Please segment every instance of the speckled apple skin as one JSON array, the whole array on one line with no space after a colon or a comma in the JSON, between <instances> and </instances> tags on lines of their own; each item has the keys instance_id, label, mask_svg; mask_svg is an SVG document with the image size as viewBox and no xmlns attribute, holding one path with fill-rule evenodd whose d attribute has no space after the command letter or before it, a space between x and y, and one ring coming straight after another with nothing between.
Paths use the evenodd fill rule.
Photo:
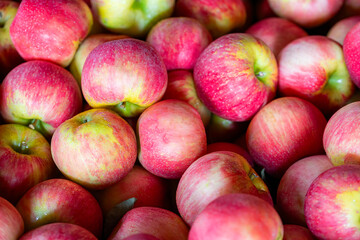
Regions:
<instances>
[{"instance_id":1,"label":"speckled apple skin","mask_svg":"<svg viewBox=\"0 0 360 240\"><path fill-rule=\"evenodd\" d=\"M360 56L360 42L359 38L360 34L360 23L358 23L350 29L350 30L347 34L344 40L343 47L344 56L346 65L347 67L351 78L357 87L360 87L360 66L359 62Z\"/></svg>"},{"instance_id":2,"label":"speckled apple skin","mask_svg":"<svg viewBox=\"0 0 360 240\"><path fill-rule=\"evenodd\" d=\"M24 230L24 222L21 215L15 207L15 206L10 203L9 201L4 198L0 197L0 224L1 228L0 235L0 240L18 240L21 235L23 234Z\"/></svg>"},{"instance_id":3,"label":"speckled apple skin","mask_svg":"<svg viewBox=\"0 0 360 240\"><path fill-rule=\"evenodd\" d=\"M283 240L315 240L315 238L308 228L307 228L303 226L288 224L284 224L284 235Z\"/></svg>"}]
</instances>

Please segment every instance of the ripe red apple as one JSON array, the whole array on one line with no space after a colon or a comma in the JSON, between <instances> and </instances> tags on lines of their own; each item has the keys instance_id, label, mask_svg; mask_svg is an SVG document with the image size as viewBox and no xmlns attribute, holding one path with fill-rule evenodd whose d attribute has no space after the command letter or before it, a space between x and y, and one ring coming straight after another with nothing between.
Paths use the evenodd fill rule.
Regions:
<instances>
[{"instance_id":1,"label":"ripe red apple","mask_svg":"<svg viewBox=\"0 0 360 240\"><path fill-rule=\"evenodd\" d=\"M90 31L93 23L92 13L87 4L82 0L61 0L53 1L33 0L22 0L19 7L18 11L10 28L10 35L16 49L25 60L47 60L65 67L69 65L80 43L87 35Z\"/></svg>"},{"instance_id":2,"label":"ripe red apple","mask_svg":"<svg viewBox=\"0 0 360 240\"><path fill-rule=\"evenodd\" d=\"M154 235L147 234L143 234L139 233L141 234L135 234L125 238L122 240L159 240L159 238L152 236Z\"/></svg>"},{"instance_id":3,"label":"ripe red apple","mask_svg":"<svg viewBox=\"0 0 360 240\"><path fill-rule=\"evenodd\" d=\"M293 163L302 158L309 156L323 153L322 138L326 123L327 123L325 118L321 111L308 101L295 97L278 98L269 103L259 111L251 121L246 133L246 141L250 155L252 156L256 164L263 167L268 174L276 178L280 178Z\"/></svg>"},{"instance_id":4,"label":"ripe red apple","mask_svg":"<svg viewBox=\"0 0 360 240\"><path fill-rule=\"evenodd\" d=\"M101 209L98 203L91 193L74 182L64 179L50 179L37 184L24 194L17 204L16 207L24 220L25 228L26 232L46 224L56 222L63 222L75 224L85 228L94 234L95 236L100 237L102 229L102 221L103 221Z\"/></svg>"},{"instance_id":5,"label":"ripe red apple","mask_svg":"<svg viewBox=\"0 0 360 240\"><path fill-rule=\"evenodd\" d=\"M148 107L161 99L166 89L167 83L167 73L166 68L162 59L158 52L149 44L141 40L129 38L129 39L114 40L102 44L91 51L85 62L82 73L81 85L84 97L90 106L94 108L98 108L103 107L110 108L125 117L136 117Z\"/></svg>"},{"instance_id":6,"label":"ripe red apple","mask_svg":"<svg viewBox=\"0 0 360 240\"><path fill-rule=\"evenodd\" d=\"M360 200L360 165L347 165L337 166L325 171L314 180L309 189L306 195L304 208L306 221L308 228L317 238L331 240L344 239L351 240L360 239L360 228L359 223L360 207L358 203Z\"/></svg>"},{"instance_id":7,"label":"ripe red apple","mask_svg":"<svg viewBox=\"0 0 360 240\"><path fill-rule=\"evenodd\" d=\"M233 121L246 121L252 118L255 113L275 96L277 85L278 71L276 59L268 46L262 41L249 34L241 33L232 33L221 37L213 41L202 53L198 59L194 68L194 80L197 92L200 99L210 111L222 118Z\"/></svg>"},{"instance_id":8,"label":"ripe red apple","mask_svg":"<svg viewBox=\"0 0 360 240\"><path fill-rule=\"evenodd\" d=\"M3 240L18 240L21 235L23 234L24 230L24 222L22 218L22 217L18 211L9 201L4 198L0 197L0 239Z\"/></svg>"},{"instance_id":9,"label":"ripe red apple","mask_svg":"<svg viewBox=\"0 0 360 240\"><path fill-rule=\"evenodd\" d=\"M359 64L360 44L360 23L357 23L356 25L352 27L348 33L346 35L343 44L343 51L346 65L352 80L359 89L360 85L360 69Z\"/></svg>"},{"instance_id":10,"label":"ripe red apple","mask_svg":"<svg viewBox=\"0 0 360 240\"><path fill-rule=\"evenodd\" d=\"M50 145L46 139L38 132L34 130L24 126L16 124L2 124L0 127L0 196L15 204L22 197L25 192L38 183L55 176L56 168L51 155Z\"/></svg>"},{"instance_id":11,"label":"ripe red apple","mask_svg":"<svg viewBox=\"0 0 360 240\"><path fill-rule=\"evenodd\" d=\"M213 200L223 195L231 193L248 193L263 199L271 204L273 204L270 193L266 185L261 178L250 165L244 157L236 153L227 151L220 151L207 154L195 161L185 172L181 178L176 191L176 200L177 208L184 221L191 226L204 208Z\"/></svg>"},{"instance_id":12,"label":"ripe red apple","mask_svg":"<svg viewBox=\"0 0 360 240\"><path fill-rule=\"evenodd\" d=\"M305 227L297 225L285 224L284 225L284 233L283 240L316 240L310 231L310 230Z\"/></svg>"},{"instance_id":13,"label":"ripe red apple","mask_svg":"<svg viewBox=\"0 0 360 240\"><path fill-rule=\"evenodd\" d=\"M61 124L54 134L51 141L51 150L54 161L58 168L66 177L79 184L88 188L95 189L103 189L121 180L131 170L135 163L137 155L136 137L134 132L130 125L122 118L113 111L106 109L93 109L82 112Z\"/></svg>"},{"instance_id":14,"label":"ripe red apple","mask_svg":"<svg viewBox=\"0 0 360 240\"><path fill-rule=\"evenodd\" d=\"M346 35L351 29L354 26L358 23L360 22L360 16L358 16L360 15L354 16L342 19L335 23L329 30L326 36L336 41L342 45L346 36Z\"/></svg>"},{"instance_id":15,"label":"ripe red apple","mask_svg":"<svg viewBox=\"0 0 360 240\"><path fill-rule=\"evenodd\" d=\"M282 239L283 235L283 225L279 216L274 207L264 200L253 195L241 193L234 193L219 197L206 206L196 219L189 232L189 240L198 240L202 239L211 240L225 239L262 240L273 240Z\"/></svg>"}]
</instances>

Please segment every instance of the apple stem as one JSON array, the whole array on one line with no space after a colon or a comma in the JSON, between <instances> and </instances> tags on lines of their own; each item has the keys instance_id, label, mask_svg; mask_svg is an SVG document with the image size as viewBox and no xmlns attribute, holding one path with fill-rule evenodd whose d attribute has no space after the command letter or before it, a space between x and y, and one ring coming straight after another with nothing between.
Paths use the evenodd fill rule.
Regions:
<instances>
[{"instance_id":1,"label":"apple stem","mask_svg":"<svg viewBox=\"0 0 360 240\"><path fill-rule=\"evenodd\" d=\"M22 153L26 151L28 148L28 146L26 142L24 141L23 140L20 144L20 150Z\"/></svg>"}]
</instances>

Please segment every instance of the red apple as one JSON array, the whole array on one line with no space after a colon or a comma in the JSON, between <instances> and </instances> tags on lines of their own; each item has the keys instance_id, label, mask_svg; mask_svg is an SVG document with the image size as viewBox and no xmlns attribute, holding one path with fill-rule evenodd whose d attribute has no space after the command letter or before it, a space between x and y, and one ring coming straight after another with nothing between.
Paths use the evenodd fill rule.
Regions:
<instances>
[{"instance_id":1,"label":"red apple","mask_svg":"<svg viewBox=\"0 0 360 240\"><path fill-rule=\"evenodd\" d=\"M302 226L297 225L285 224L284 227L284 233L283 240L316 240L310 231L310 230Z\"/></svg>"},{"instance_id":2,"label":"red apple","mask_svg":"<svg viewBox=\"0 0 360 240\"><path fill-rule=\"evenodd\" d=\"M141 234L135 234L125 238L122 240L159 240L159 238L152 236L154 235L147 234L143 234L139 233Z\"/></svg>"},{"instance_id":3,"label":"red apple","mask_svg":"<svg viewBox=\"0 0 360 240\"><path fill-rule=\"evenodd\" d=\"M87 35L90 31L93 23L92 13L87 4L82 0L60 0L54 1L32 0L22 0L19 7L18 11L10 28L10 35L16 49L25 60L47 60L65 67L69 65L80 43Z\"/></svg>"},{"instance_id":4,"label":"red apple","mask_svg":"<svg viewBox=\"0 0 360 240\"><path fill-rule=\"evenodd\" d=\"M259 21L266 18L276 17L276 15L272 10L269 4L268 0L257 0L255 4L255 8L256 20Z\"/></svg>"},{"instance_id":5,"label":"red apple","mask_svg":"<svg viewBox=\"0 0 360 240\"><path fill-rule=\"evenodd\" d=\"M352 80L359 89L360 85L360 70L359 57L358 57L360 53L360 23L357 23L356 25L352 27L348 33L346 35L343 44L343 51L346 65Z\"/></svg>"},{"instance_id":6,"label":"red apple","mask_svg":"<svg viewBox=\"0 0 360 240\"><path fill-rule=\"evenodd\" d=\"M360 22L360 16L354 16L350 17L340 20L333 25L329 30L326 36L336 41L342 45L347 34L353 26Z\"/></svg>"},{"instance_id":7,"label":"red apple","mask_svg":"<svg viewBox=\"0 0 360 240\"><path fill-rule=\"evenodd\" d=\"M24 222L21 215L20 214L16 208L8 201L4 198L0 197L0 240L18 240L21 235L23 234L24 230Z\"/></svg>"}]
</instances>

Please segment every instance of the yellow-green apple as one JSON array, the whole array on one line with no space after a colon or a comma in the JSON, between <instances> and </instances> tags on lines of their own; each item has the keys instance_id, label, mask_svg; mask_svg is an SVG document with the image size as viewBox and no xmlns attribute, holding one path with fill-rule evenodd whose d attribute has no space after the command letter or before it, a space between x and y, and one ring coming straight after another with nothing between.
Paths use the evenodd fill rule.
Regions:
<instances>
[{"instance_id":1,"label":"yellow-green apple","mask_svg":"<svg viewBox=\"0 0 360 240\"><path fill-rule=\"evenodd\" d=\"M101 209L95 198L90 192L79 185L69 180L65 179L53 178L39 183L26 192L16 205L17 210L19 211L24 221L25 231L27 232L43 225L56 222L63 222L75 224L83 227L94 234L95 236L100 237L103 219Z\"/></svg>"},{"instance_id":2,"label":"yellow-green apple","mask_svg":"<svg viewBox=\"0 0 360 240\"><path fill-rule=\"evenodd\" d=\"M24 61L20 56L14 46L10 36L9 29L17 12L20 3L13 1L9 1L3 0L5 1L0 1L0 80L2 80L10 70L19 64Z\"/></svg>"},{"instance_id":3,"label":"yellow-green apple","mask_svg":"<svg viewBox=\"0 0 360 240\"><path fill-rule=\"evenodd\" d=\"M273 204L270 193L266 185L261 178L250 165L244 157L236 153L228 151L218 151L204 155L191 164L180 179L176 193L176 200L177 208L184 221L191 226L204 208L213 200L221 196L231 193L248 193L263 199L269 203Z\"/></svg>"},{"instance_id":4,"label":"yellow-green apple","mask_svg":"<svg viewBox=\"0 0 360 240\"><path fill-rule=\"evenodd\" d=\"M193 75L191 70L174 70L168 72L168 80L167 87L162 99L175 99L182 100L188 103L194 107L199 113L205 127L207 126L209 122L211 117L211 113L198 97L195 88Z\"/></svg>"},{"instance_id":5,"label":"yellow-green apple","mask_svg":"<svg viewBox=\"0 0 360 240\"><path fill-rule=\"evenodd\" d=\"M11 123L17 123L30 126L39 131L46 137L50 137L58 126L63 122L77 114L81 110L82 104L82 97L80 89L76 81L69 71L51 62L40 60L36 60L23 63L11 70L2 83L0 89L0 94L1 98L0 105L0 112L5 121Z\"/></svg>"},{"instance_id":6,"label":"yellow-green apple","mask_svg":"<svg viewBox=\"0 0 360 240\"><path fill-rule=\"evenodd\" d=\"M294 23L286 19L277 17L270 17L256 22L251 25L245 32L248 33L264 41L274 54L276 56L278 56L279 52L289 43L295 39L307 36L308 34L306 31Z\"/></svg>"},{"instance_id":7,"label":"yellow-green apple","mask_svg":"<svg viewBox=\"0 0 360 240\"><path fill-rule=\"evenodd\" d=\"M336 166L327 170L318 176L313 182L308 190L306 195L304 209L306 222L309 229L317 238L331 240L343 239L352 240L360 239L360 229L359 225L360 207L359 203L360 199L360 165L348 165Z\"/></svg>"},{"instance_id":8,"label":"yellow-green apple","mask_svg":"<svg viewBox=\"0 0 360 240\"><path fill-rule=\"evenodd\" d=\"M68 178L89 189L103 189L119 181L127 175L134 165L137 157L137 146L135 133L131 127L126 121L113 111L106 109L92 109L80 113L61 124L54 134L51 140L51 152L55 163L59 170Z\"/></svg>"},{"instance_id":9,"label":"yellow-green apple","mask_svg":"<svg viewBox=\"0 0 360 240\"><path fill-rule=\"evenodd\" d=\"M22 0L17 13L10 27L10 35L14 45L20 56L27 61L32 60L47 60L65 67L69 65L80 43L87 35L90 31L93 23L93 19L91 11L87 4L82 0L59 0L55 1L33 0Z\"/></svg>"},{"instance_id":10,"label":"yellow-green apple","mask_svg":"<svg viewBox=\"0 0 360 240\"><path fill-rule=\"evenodd\" d=\"M343 51L346 65L352 80L359 89L360 85L360 66L359 62L360 46L360 23L357 23L356 25L352 27L346 35L343 44Z\"/></svg>"},{"instance_id":11,"label":"yellow-green apple","mask_svg":"<svg viewBox=\"0 0 360 240\"><path fill-rule=\"evenodd\" d=\"M52 159L49 142L38 132L25 126L17 124L2 124L0 127L0 196L15 204L21 198L23 194L33 186L40 182L50 178L55 177L56 167Z\"/></svg>"},{"instance_id":12,"label":"yellow-green apple","mask_svg":"<svg viewBox=\"0 0 360 240\"><path fill-rule=\"evenodd\" d=\"M333 165L326 155L314 155L299 160L290 166L282 177L277 187L276 208L284 223L300 225L305 227L306 223L304 213L304 204L307 191L314 180L323 172L333 167Z\"/></svg>"},{"instance_id":13,"label":"yellow-green apple","mask_svg":"<svg viewBox=\"0 0 360 240\"><path fill-rule=\"evenodd\" d=\"M217 38L233 31L239 30L245 25L247 17L247 11L246 6L243 0L229 0L225 1L219 0L177 0L175 8L175 16L181 16L194 18L206 26L206 27L214 38Z\"/></svg>"},{"instance_id":14,"label":"yellow-green apple","mask_svg":"<svg viewBox=\"0 0 360 240\"><path fill-rule=\"evenodd\" d=\"M134 234L127 237L122 240L158 240L160 239L154 236L149 234L144 234L140 233L138 234Z\"/></svg>"},{"instance_id":15,"label":"yellow-green apple","mask_svg":"<svg viewBox=\"0 0 360 240\"><path fill-rule=\"evenodd\" d=\"M280 53L278 58L279 64L279 85L278 89L281 96L294 96L302 98L311 102L321 110L325 116L331 116L333 113L346 104L354 92L355 86L352 81L346 66L343 51L341 45L326 36L311 36L303 37L295 40L286 45Z\"/></svg>"},{"instance_id":16,"label":"yellow-green apple","mask_svg":"<svg viewBox=\"0 0 360 240\"><path fill-rule=\"evenodd\" d=\"M148 43L144 41L136 39L129 38L106 42L93 49L87 57L83 67L81 83L82 92L89 105L94 108L99 108L103 107L110 108L125 117L136 117L148 107L161 99L166 89L167 83L167 71L164 63L158 52Z\"/></svg>"},{"instance_id":17,"label":"yellow-green apple","mask_svg":"<svg viewBox=\"0 0 360 240\"><path fill-rule=\"evenodd\" d=\"M155 175L165 178L174 179L179 179L188 167L198 158L206 153L206 146L207 146L205 129L199 114L196 109L189 104L183 101L175 99L167 99L159 102L151 106L142 113L139 118L137 124L137 130L139 146L138 158L143 167Z\"/></svg>"},{"instance_id":18,"label":"yellow-green apple","mask_svg":"<svg viewBox=\"0 0 360 240\"><path fill-rule=\"evenodd\" d=\"M200 240L204 239L208 240L229 239L256 240L278 240L283 238L283 226L280 217L272 205L260 198L247 193L231 193L217 198L206 206L206 208L199 214L191 228L189 234L189 240Z\"/></svg>"},{"instance_id":19,"label":"yellow-green apple","mask_svg":"<svg viewBox=\"0 0 360 240\"><path fill-rule=\"evenodd\" d=\"M186 240L188 236L189 229L185 222L176 214L168 210L156 207L145 207L141 207L135 208L126 213L114 229L111 235L107 240L118 240L126 238L132 235L139 234L148 234L153 236L159 239L176 240Z\"/></svg>"},{"instance_id":20,"label":"yellow-green apple","mask_svg":"<svg viewBox=\"0 0 360 240\"><path fill-rule=\"evenodd\" d=\"M284 231L283 240L315 240L314 236L313 235L309 229L303 226L290 224L284 224Z\"/></svg>"},{"instance_id":21,"label":"yellow-green apple","mask_svg":"<svg viewBox=\"0 0 360 240\"><path fill-rule=\"evenodd\" d=\"M59 240L97 240L93 233L82 227L78 225L73 224L69 223L57 222L55 223L51 223L41 226L26 233L19 238L19 240L37 240L41 239L46 240L54 239Z\"/></svg>"},{"instance_id":22,"label":"yellow-green apple","mask_svg":"<svg viewBox=\"0 0 360 240\"><path fill-rule=\"evenodd\" d=\"M76 52L72 61L70 64L69 69L77 81L79 85L80 87L81 85L81 80L82 70L85 62L87 58L91 51L101 44L109 41L126 38L128 37L125 35L119 35L107 33L100 33L98 34L94 34L84 39L84 40L80 45Z\"/></svg>"},{"instance_id":23,"label":"yellow-green apple","mask_svg":"<svg viewBox=\"0 0 360 240\"><path fill-rule=\"evenodd\" d=\"M157 22L172 15L175 5L175 0L126 0L122 1L114 0L91 0L91 3L95 18L107 29L113 32L127 35L139 38L144 37Z\"/></svg>"},{"instance_id":24,"label":"yellow-green apple","mask_svg":"<svg viewBox=\"0 0 360 240\"><path fill-rule=\"evenodd\" d=\"M213 41L202 53L195 64L194 71L194 80L197 92L200 99L210 111L222 118L233 121L246 121L252 118L255 113L275 96L278 79L278 69L276 59L268 46L261 40L249 34L241 33L231 33L223 36Z\"/></svg>"},{"instance_id":25,"label":"yellow-green apple","mask_svg":"<svg viewBox=\"0 0 360 240\"><path fill-rule=\"evenodd\" d=\"M274 13L280 17L285 18L303 27L307 28L311 28L319 26L330 20L330 19L336 15L341 8L345 0L314 0L310 1L296 0L291 1L285 0L268 0L270 6Z\"/></svg>"},{"instance_id":26,"label":"yellow-green apple","mask_svg":"<svg viewBox=\"0 0 360 240\"><path fill-rule=\"evenodd\" d=\"M249 152L256 164L264 168L268 174L276 178L280 178L291 165L298 160L305 157L324 153L322 142L323 133L327 122L321 111L308 101L295 97L282 97L274 100L261 109L250 122L246 134L246 141Z\"/></svg>"},{"instance_id":27,"label":"yellow-green apple","mask_svg":"<svg viewBox=\"0 0 360 240\"><path fill-rule=\"evenodd\" d=\"M24 230L24 222L21 215L15 207L15 206L10 203L9 201L4 198L0 197L0 240L18 240L21 235L23 234Z\"/></svg>"},{"instance_id":28,"label":"yellow-green apple","mask_svg":"<svg viewBox=\"0 0 360 240\"><path fill-rule=\"evenodd\" d=\"M356 16L354 16L342 19L337 22L331 27L327 33L327 37L328 37L336 41L340 44L342 45L347 34L353 26L360 22L360 16L358 15Z\"/></svg>"},{"instance_id":29,"label":"yellow-green apple","mask_svg":"<svg viewBox=\"0 0 360 240\"><path fill-rule=\"evenodd\" d=\"M153 27L151 29L147 36L146 41L152 45L157 50L164 61L167 70L185 69L189 70L193 69L196 61L201 53L212 41L212 37L206 27L196 19L187 17L171 17L160 21Z\"/></svg>"},{"instance_id":30,"label":"yellow-green apple","mask_svg":"<svg viewBox=\"0 0 360 240\"><path fill-rule=\"evenodd\" d=\"M340 109L332 115L327 124L324 132L323 139L323 144L326 154L335 166L346 164L360 164L360 148L359 150L360 142L359 138L360 136L360 120L358 116L360 113L360 102L356 101L345 106Z\"/></svg>"}]
</instances>

